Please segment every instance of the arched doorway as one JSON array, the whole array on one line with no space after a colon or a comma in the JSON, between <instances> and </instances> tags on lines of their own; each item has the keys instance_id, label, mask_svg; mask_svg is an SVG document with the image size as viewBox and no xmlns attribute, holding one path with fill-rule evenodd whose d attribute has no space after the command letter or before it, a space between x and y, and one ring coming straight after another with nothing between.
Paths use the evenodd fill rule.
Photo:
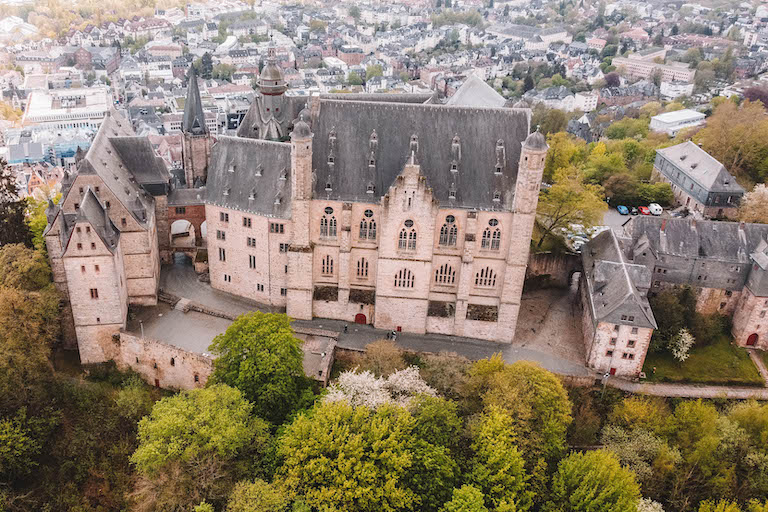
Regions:
<instances>
[{"instance_id":1,"label":"arched doorway","mask_svg":"<svg viewBox=\"0 0 768 512\"><path fill-rule=\"evenodd\" d=\"M749 346L754 346L757 344L758 340L758 334L756 333L752 333L747 339L746 345Z\"/></svg>"},{"instance_id":2,"label":"arched doorway","mask_svg":"<svg viewBox=\"0 0 768 512\"><path fill-rule=\"evenodd\" d=\"M171 247L186 248L195 247L196 243L196 235L194 227L190 221L183 219L175 220L171 225Z\"/></svg>"},{"instance_id":3,"label":"arched doorway","mask_svg":"<svg viewBox=\"0 0 768 512\"><path fill-rule=\"evenodd\" d=\"M358 313L355 317L355 323L360 324L366 324L367 322L366 315L361 313Z\"/></svg>"}]
</instances>

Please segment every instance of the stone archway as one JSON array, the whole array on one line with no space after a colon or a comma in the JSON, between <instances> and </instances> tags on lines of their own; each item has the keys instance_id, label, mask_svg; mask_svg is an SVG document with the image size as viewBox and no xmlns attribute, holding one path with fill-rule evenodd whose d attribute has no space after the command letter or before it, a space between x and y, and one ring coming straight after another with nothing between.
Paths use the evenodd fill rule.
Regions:
<instances>
[{"instance_id":1,"label":"stone archway","mask_svg":"<svg viewBox=\"0 0 768 512\"><path fill-rule=\"evenodd\" d=\"M193 248L197 245L197 237L194 225L189 221L185 219L178 219L172 223L170 227L171 245L172 251L178 248L185 249Z\"/></svg>"}]
</instances>

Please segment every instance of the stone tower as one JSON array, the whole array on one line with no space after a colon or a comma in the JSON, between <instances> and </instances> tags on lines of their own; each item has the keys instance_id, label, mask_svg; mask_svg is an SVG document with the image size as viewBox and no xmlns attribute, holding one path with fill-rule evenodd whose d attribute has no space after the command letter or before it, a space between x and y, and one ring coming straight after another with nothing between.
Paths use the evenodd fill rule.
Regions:
<instances>
[{"instance_id":1,"label":"stone tower","mask_svg":"<svg viewBox=\"0 0 768 512\"><path fill-rule=\"evenodd\" d=\"M530 242L534 225L539 193L548 147L545 137L538 130L530 134L522 144L513 204L512 234L511 239L519 242L510 244L506 260L507 267L499 311L499 322L512 326L509 339L504 341L511 342L514 335L530 250Z\"/></svg>"},{"instance_id":2,"label":"stone tower","mask_svg":"<svg viewBox=\"0 0 768 512\"><path fill-rule=\"evenodd\" d=\"M310 240L310 210L312 195L312 132L303 114L295 124L291 137L291 214L293 222L293 233L288 254L288 286L286 312L290 317L300 319L312 319L312 296L313 290L312 273L313 255Z\"/></svg>"},{"instance_id":3,"label":"stone tower","mask_svg":"<svg viewBox=\"0 0 768 512\"><path fill-rule=\"evenodd\" d=\"M188 87L182 123L182 154L186 186L190 188L202 186L206 183L208 163L210 158L211 137L206 125L195 69L191 67L189 72Z\"/></svg>"}]
</instances>

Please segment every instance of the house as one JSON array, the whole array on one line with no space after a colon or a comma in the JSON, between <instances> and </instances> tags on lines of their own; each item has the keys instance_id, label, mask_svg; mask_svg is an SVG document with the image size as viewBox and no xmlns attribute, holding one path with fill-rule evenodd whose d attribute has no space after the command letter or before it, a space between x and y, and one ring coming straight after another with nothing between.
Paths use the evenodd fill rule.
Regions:
<instances>
[{"instance_id":1,"label":"house","mask_svg":"<svg viewBox=\"0 0 768 512\"><path fill-rule=\"evenodd\" d=\"M669 112L657 115L652 117L650 123L650 129L654 131L666 133L672 137L676 136L681 130L698 126L705 124L705 114L689 109L683 109L677 111Z\"/></svg>"}]
</instances>

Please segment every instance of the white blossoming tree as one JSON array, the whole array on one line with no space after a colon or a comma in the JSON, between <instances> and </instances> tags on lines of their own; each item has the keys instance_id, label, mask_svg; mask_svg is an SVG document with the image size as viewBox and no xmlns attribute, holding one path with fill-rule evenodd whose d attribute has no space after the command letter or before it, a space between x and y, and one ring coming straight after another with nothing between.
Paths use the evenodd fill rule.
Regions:
<instances>
[{"instance_id":1,"label":"white blossoming tree","mask_svg":"<svg viewBox=\"0 0 768 512\"><path fill-rule=\"evenodd\" d=\"M688 359L690 350L695 343L695 339L691 333L686 328L682 328L679 332L670 342L670 348L675 359L681 363Z\"/></svg>"},{"instance_id":2,"label":"white blossoming tree","mask_svg":"<svg viewBox=\"0 0 768 512\"><path fill-rule=\"evenodd\" d=\"M428 386L419 374L418 368L414 366L396 371L387 377L377 377L369 371L364 371L359 373L354 370L343 372L336 381L328 387L328 391L324 398L325 402L345 401L354 407L363 406L371 408L376 408L384 404L393 404L403 406L409 405L411 399L418 395L436 396L435 390Z\"/></svg>"},{"instance_id":3,"label":"white blossoming tree","mask_svg":"<svg viewBox=\"0 0 768 512\"><path fill-rule=\"evenodd\" d=\"M647 498L642 498L637 505L637 512L665 512L661 504L657 502Z\"/></svg>"}]
</instances>

